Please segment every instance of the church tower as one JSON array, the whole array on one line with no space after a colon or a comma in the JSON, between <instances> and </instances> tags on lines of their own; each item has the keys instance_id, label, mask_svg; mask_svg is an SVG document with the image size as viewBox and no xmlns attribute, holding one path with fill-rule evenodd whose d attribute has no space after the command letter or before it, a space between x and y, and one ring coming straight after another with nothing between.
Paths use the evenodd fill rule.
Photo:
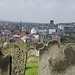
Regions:
<instances>
[{"instance_id":1,"label":"church tower","mask_svg":"<svg viewBox=\"0 0 75 75\"><path fill-rule=\"evenodd\" d=\"M20 19L19 27L20 33L22 30L22 21Z\"/></svg>"}]
</instances>

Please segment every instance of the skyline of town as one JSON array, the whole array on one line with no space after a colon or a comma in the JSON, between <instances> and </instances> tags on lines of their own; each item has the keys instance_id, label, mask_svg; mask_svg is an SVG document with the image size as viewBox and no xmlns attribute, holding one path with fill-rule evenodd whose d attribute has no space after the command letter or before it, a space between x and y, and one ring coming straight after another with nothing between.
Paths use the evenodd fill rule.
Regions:
<instances>
[{"instance_id":1,"label":"skyline of town","mask_svg":"<svg viewBox=\"0 0 75 75\"><path fill-rule=\"evenodd\" d=\"M49 39L58 39L56 40L60 41L60 36L64 35L68 36L66 35L75 35L75 23L64 23L54 24L54 20L50 20L50 23L45 23L47 24L42 23L44 24L38 23L34 23L30 24L32 23L27 23L27 24L20 21L19 23L15 23L11 22L0 23L0 40L4 40L9 41L13 39L15 41L19 41L17 40L21 39L25 42L27 40L36 42L41 40L44 39L47 41L49 38L47 36L51 35L49 36L53 35L51 36L55 35L57 35Z\"/></svg>"},{"instance_id":2,"label":"skyline of town","mask_svg":"<svg viewBox=\"0 0 75 75\"><path fill-rule=\"evenodd\" d=\"M49 22L45 22L47 23L43 22L38 22L32 21L34 22L28 21L23 21L21 20L17 21L7 20L0 20L0 23L20 23L20 21L23 23L32 24L49 24L50 22L50 20L49 21ZM53 19L51 19L52 20L54 21L54 24L57 24L64 23L62 24L74 23L75 25L75 21L65 22L59 22L59 21L56 23L57 22Z\"/></svg>"}]
</instances>

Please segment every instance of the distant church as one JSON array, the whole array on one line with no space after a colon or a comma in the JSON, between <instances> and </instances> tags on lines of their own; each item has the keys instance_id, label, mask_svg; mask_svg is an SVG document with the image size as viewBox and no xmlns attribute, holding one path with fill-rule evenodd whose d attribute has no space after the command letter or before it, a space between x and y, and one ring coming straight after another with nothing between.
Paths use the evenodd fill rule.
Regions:
<instances>
[{"instance_id":1,"label":"distant church","mask_svg":"<svg viewBox=\"0 0 75 75\"><path fill-rule=\"evenodd\" d=\"M22 22L20 20L19 27L20 32L22 32Z\"/></svg>"}]
</instances>

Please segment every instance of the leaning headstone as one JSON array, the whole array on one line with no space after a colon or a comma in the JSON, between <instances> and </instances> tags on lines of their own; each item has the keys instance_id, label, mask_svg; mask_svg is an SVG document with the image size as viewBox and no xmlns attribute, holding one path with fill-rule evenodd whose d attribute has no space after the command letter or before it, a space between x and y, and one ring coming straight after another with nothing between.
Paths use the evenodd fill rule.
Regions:
<instances>
[{"instance_id":1,"label":"leaning headstone","mask_svg":"<svg viewBox=\"0 0 75 75\"><path fill-rule=\"evenodd\" d=\"M25 74L25 65L26 65L26 50L27 50L26 44L22 40L20 40L18 42L14 43L15 44L8 45L2 48L1 48L1 52L2 52L3 56L4 59L6 59L6 61L8 61L8 62L6 62L4 61L4 64L10 64L10 59L9 58L6 59L7 56L11 56L12 60L11 60L11 66L8 65L8 66L6 66L6 68L10 68L9 70L5 69L5 67L2 68L5 69L5 71L3 70L2 71L0 70L1 72L4 73L4 75L24 75ZM5 74L5 72L8 72L10 70L10 74ZM1 56L0 58L2 60ZM3 75L2 73L1 75ZM2 64L3 65L3 63ZM8 60L9 60L9 61ZM2 72L3 71L3 72Z\"/></svg>"},{"instance_id":2,"label":"leaning headstone","mask_svg":"<svg viewBox=\"0 0 75 75\"><path fill-rule=\"evenodd\" d=\"M27 55L28 59L27 57L28 62L34 63L38 63L39 61L39 52L40 51L36 50L36 44L32 42L31 41L28 45Z\"/></svg>"},{"instance_id":3,"label":"leaning headstone","mask_svg":"<svg viewBox=\"0 0 75 75\"><path fill-rule=\"evenodd\" d=\"M73 43L65 45L65 47L61 48L58 42L56 41L50 41L47 46L44 46L41 50L40 48L39 62L39 75L75 75L75 44L71 44Z\"/></svg>"}]
</instances>

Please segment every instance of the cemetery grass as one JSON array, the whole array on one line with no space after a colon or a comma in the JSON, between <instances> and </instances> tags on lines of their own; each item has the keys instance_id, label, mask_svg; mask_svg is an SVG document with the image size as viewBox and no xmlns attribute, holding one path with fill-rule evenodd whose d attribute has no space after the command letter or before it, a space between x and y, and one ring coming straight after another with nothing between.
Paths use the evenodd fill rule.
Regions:
<instances>
[{"instance_id":1,"label":"cemetery grass","mask_svg":"<svg viewBox=\"0 0 75 75\"><path fill-rule=\"evenodd\" d=\"M39 67L38 63L31 63L27 61L26 66L25 75L39 75Z\"/></svg>"}]
</instances>

